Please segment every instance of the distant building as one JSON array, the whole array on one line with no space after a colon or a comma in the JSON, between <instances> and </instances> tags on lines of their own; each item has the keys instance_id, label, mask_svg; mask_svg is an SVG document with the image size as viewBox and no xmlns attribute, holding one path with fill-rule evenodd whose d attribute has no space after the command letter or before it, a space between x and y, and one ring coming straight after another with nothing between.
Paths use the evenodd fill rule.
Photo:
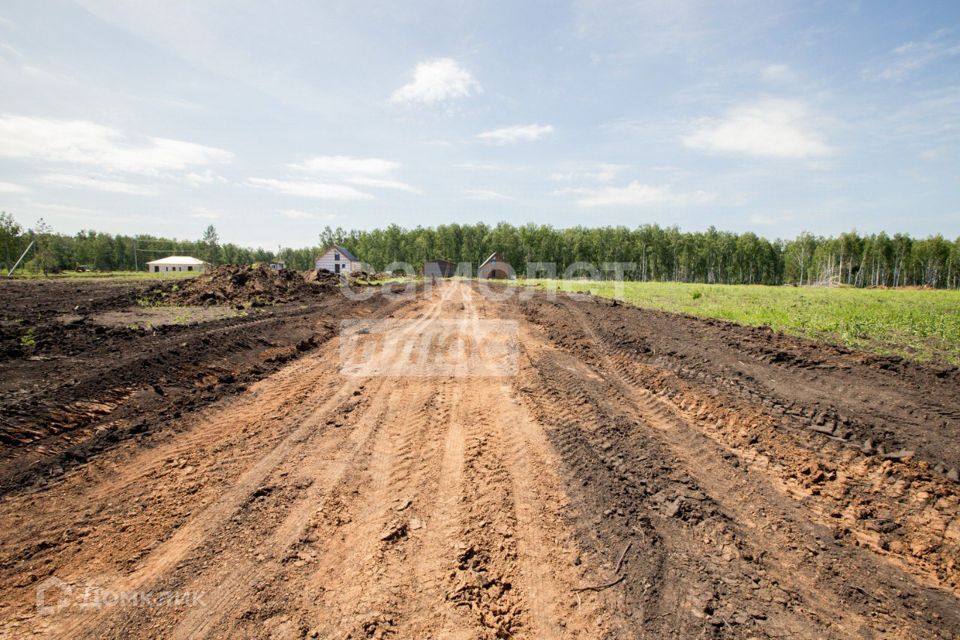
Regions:
<instances>
[{"instance_id":1,"label":"distant building","mask_svg":"<svg viewBox=\"0 0 960 640\"><path fill-rule=\"evenodd\" d=\"M172 256L148 262L147 263L148 271L155 273L173 272L192 271L203 272L209 267L209 263L203 261L192 257L184 256Z\"/></svg>"},{"instance_id":2,"label":"distant building","mask_svg":"<svg viewBox=\"0 0 960 640\"><path fill-rule=\"evenodd\" d=\"M478 277L482 279L511 279L515 278L515 272L512 266L502 258L499 253L495 252L484 261L480 266L478 270Z\"/></svg>"},{"instance_id":3,"label":"distant building","mask_svg":"<svg viewBox=\"0 0 960 640\"><path fill-rule=\"evenodd\" d=\"M362 270L362 266L360 260L349 251L341 246L337 245L332 245L326 249L324 253L315 260L315 266L316 270L326 270L330 272L338 274L343 273L349 273Z\"/></svg>"},{"instance_id":4,"label":"distant building","mask_svg":"<svg viewBox=\"0 0 960 640\"><path fill-rule=\"evenodd\" d=\"M442 259L430 261L424 263L423 274L425 278L446 278L453 277L456 272L457 265L450 261Z\"/></svg>"},{"instance_id":5,"label":"distant building","mask_svg":"<svg viewBox=\"0 0 960 640\"><path fill-rule=\"evenodd\" d=\"M270 262L269 265L270 269L277 271L281 270L286 268L286 263L283 261L276 261L274 262Z\"/></svg>"}]
</instances>

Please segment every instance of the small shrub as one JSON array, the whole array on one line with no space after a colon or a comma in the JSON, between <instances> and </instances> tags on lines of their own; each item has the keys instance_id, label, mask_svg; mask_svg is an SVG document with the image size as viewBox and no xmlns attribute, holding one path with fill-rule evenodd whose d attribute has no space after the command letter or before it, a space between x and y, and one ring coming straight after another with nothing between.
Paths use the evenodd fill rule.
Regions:
<instances>
[{"instance_id":1,"label":"small shrub","mask_svg":"<svg viewBox=\"0 0 960 640\"><path fill-rule=\"evenodd\" d=\"M691 295L693 300L696 300L701 298L702 296L702 292L698 290L694 290Z\"/></svg>"},{"instance_id":2,"label":"small shrub","mask_svg":"<svg viewBox=\"0 0 960 640\"><path fill-rule=\"evenodd\" d=\"M20 339L20 343L22 347L29 349L35 349L37 345L33 327L31 327Z\"/></svg>"}]
</instances>

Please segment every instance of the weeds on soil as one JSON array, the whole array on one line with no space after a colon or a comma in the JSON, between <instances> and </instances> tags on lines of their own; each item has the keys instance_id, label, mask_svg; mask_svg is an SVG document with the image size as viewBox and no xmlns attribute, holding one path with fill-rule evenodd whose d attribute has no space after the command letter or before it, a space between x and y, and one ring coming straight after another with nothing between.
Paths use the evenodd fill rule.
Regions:
<instances>
[{"instance_id":1,"label":"weeds on soil","mask_svg":"<svg viewBox=\"0 0 960 640\"><path fill-rule=\"evenodd\" d=\"M637 306L725 320L751 326L765 326L789 334L886 355L897 355L919 361L942 361L960 365L960 291L944 290L902 290L839 288L778 287L757 285L712 285L677 283L624 282L623 301ZM545 280L527 280L526 284L549 290L557 289L588 293L608 298L615 298L617 282Z\"/></svg>"}]
</instances>

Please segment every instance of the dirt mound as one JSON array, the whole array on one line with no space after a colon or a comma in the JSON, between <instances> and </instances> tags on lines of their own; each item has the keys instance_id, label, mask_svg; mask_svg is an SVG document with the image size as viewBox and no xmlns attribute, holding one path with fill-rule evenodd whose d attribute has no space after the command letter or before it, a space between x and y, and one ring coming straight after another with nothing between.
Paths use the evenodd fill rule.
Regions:
<instances>
[{"instance_id":1,"label":"dirt mound","mask_svg":"<svg viewBox=\"0 0 960 640\"><path fill-rule=\"evenodd\" d=\"M309 271L304 274L304 279L310 283L315 283L326 286L335 287L345 283L351 286L365 286L378 283L391 277L390 274L379 272L356 271L351 272L345 277L340 274L336 274L325 269L320 269L315 271Z\"/></svg>"},{"instance_id":2,"label":"dirt mound","mask_svg":"<svg viewBox=\"0 0 960 640\"><path fill-rule=\"evenodd\" d=\"M386 280L394 276L385 272L354 271L349 274L350 284L366 285Z\"/></svg>"},{"instance_id":3,"label":"dirt mound","mask_svg":"<svg viewBox=\"0 0 960 640\"><path fill-rule=\"evenodd\" d=\"M307 283L316 284L327 287L336 287L341 284L341 280L340 276L325 269L307 271L303 274L303 278Z\"/></svg>"},{"instance_id":4,"label":"dirt mound","mask_svg":"<svg viewBox=\"0 0 960 640\"><path fill-rule=\"evenodd\" d=\"M285 269L275 270L266 265L255 267L247 266L225 265L214 269L194 279L181 282L167 287L163 290L163 301L176 304L195 305L225 304L247 302L264 304L290 301L316 295L317 289L305 280L297 271Z\"/></svg>"}]
</instances>

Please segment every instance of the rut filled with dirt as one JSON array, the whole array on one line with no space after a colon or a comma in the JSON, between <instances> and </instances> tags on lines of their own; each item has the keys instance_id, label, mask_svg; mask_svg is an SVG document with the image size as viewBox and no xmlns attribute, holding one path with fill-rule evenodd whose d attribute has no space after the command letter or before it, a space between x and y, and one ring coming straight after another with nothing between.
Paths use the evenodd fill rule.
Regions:
<instances>
[{"instance_id":1,"label":"rut filled with dirt","mask_svg":"<svg viewBox=\"0 0 960 640\"><path fill-rule=\"evenodd\" d=\"M832 349L758 330L619 306L583 296L568 298L495 287L493 297L470 283L446 282L405 301L375 296L361 302L337 296L316 306L283 307L264 318L209 321L214 343L231 344L232 322L258 322L235 332L285 342L281 346L211 350L208 366L241 353L296 349L301 331L316 342L291 359L263 369L228 392L185 412L178 408L192 391L159 412L156 404L129 400L76 432L109 433L115 414L150 426L28 484L10 484L0 504L0 634L59 637L486 638L838 637L950 638L960 635L959 486L954 479L959 402L956 372ZM188 331L111 345L149 345L148 354L185 365L166 351L197 348ZM6 464L61 450L62 433L5 448ZM115 375L146 388L133 356ZM478 353L498 353L498 372L470 367ZM137 594L176 594L166 606L138 606ZM372 368L346 366L359 354L387 359ZM100 606L83 606L82 594L117 594ZM53 588L55 606L38 609L38 589ZM505 337L477 350L473 341L492 332ZM362 319L360 331L338 330L343 319ZM104 356L84 352L84 367L94 366ZM513 345L505 356L490 345Z\"/></svg>"}]
</instances>

